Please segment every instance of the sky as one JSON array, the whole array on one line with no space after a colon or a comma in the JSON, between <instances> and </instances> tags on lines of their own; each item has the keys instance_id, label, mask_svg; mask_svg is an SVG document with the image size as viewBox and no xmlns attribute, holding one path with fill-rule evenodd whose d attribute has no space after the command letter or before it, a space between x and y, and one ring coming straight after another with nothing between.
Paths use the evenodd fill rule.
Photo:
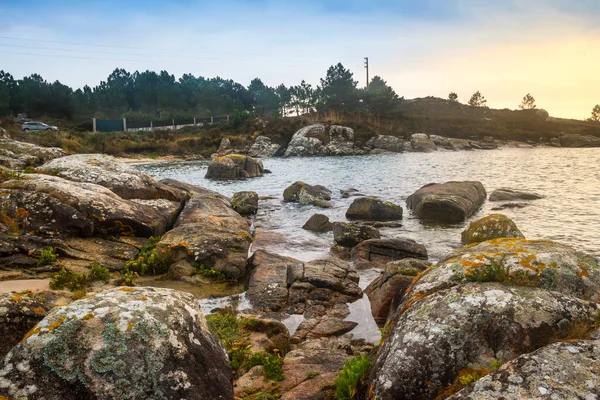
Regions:
<instances>
[{"instance_id":1,"label":"sky","mask_svg":"<svg viewBox=\"0 0 600 400\"><path fill-rule=\"evenodd\" d=\"M475 91L481 91L489 107L516 109L525 95L530 92L539 108L544 108L554 117L582 119L589 117L593 106L600 103L600 0L300 0L206 0L137 1L115 0L0 0L0 68L18 79L36 72L49 81L57 80L74 88L96 85L118 67L129 70L166 70L178 78L185 73L207 77L221 76L247 85L256 76L269 85L296 85L303 79L316 86L329 66L340 62L352 71L360 87L365 85L364 57L369 57L369 76L380 75L400 95L408 99L428 96L447 97L449 92L457 92L460 102L466 102Z\"/></svg>"}]
</instances>

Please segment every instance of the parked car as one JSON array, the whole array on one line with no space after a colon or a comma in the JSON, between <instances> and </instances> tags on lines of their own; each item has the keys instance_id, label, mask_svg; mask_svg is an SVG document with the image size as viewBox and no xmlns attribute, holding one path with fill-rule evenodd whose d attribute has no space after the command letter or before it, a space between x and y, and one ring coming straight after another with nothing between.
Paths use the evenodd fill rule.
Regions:
<instances>
[{"instance_id":1,"label":"parked car","mask_svg":"<svg viewBox=\"0 0 600 400\"><path fill-rule=\"evenodd\" d=\"M51 126L46 124L42 122L26 122L22 124L21 129L23 131L34 131L38 130L53 131L58 131L59 129L55 126Z\"/></svg>"}]
</instances>

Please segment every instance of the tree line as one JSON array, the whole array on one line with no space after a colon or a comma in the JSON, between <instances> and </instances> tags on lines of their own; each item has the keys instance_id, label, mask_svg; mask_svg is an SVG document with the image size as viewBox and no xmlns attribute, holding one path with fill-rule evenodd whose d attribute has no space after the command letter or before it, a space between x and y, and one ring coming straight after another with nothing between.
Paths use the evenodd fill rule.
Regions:
<instances>
[{"instance_id":1,"label":"tree line","mask_svg":"<svg viewBox=\"0 0 600 400\"><path fill-rule=\"evenodd\" d=\"M209 78L185 74L179 79L165 71L130 72L120 68L115 69L106 80L93 88L88 86L75 90L57 81L50 83L36 73L18 80L5 71L0 71L0 117L25 113L31 118L45 116L67 119L82 120L91 118L114 119L125 117L134 120L182 118L234 115L238 113L249 113L261 117L275 117L300 114L317 111L352 112L364 112L380 117L391 116L398 111L402 99L380 76L375 76L366 88L359 88L353 77L353 73L339 63L330 67L316 88L303 80L299 85L270 87L257 77L246 87L235 81L219 77Z\"/></svg>"}]
</instances>

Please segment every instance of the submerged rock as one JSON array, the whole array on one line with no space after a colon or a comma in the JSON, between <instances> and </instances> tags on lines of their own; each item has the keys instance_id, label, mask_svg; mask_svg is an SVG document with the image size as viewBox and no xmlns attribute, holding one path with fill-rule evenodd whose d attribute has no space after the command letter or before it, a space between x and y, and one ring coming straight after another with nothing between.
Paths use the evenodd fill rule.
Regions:
<instances>
[{"instance_id":1,"label":"submerged rock","mask_svg":"<svg viewBox=\"0 0 600 400\"><path fill-rule=\"evenodd\" d=\"M354 247L364 240L373 239L380 239L380 232L375 228L371 226L340 222L333 222L333 228L334 240L338 245L346 247Z\"/></svg>"},{"instance_id":2,"label":"submerged rock","mask_svg":"<svg viewBox=\"0 0 600 400\"><path fill-rule=\"evenodd\" d=\"M233 179L252 178L262 176L264 169L262 162L246 155L234 154L230 154L225 156L220 156L213 159L209 165L205 178L207 179L224 180Z\"/></svg>"},{"instance_id":3,"label":"submerged rock","mask_svg":"<svg viewBox=\"0 0 600 400\"><path fill-rule=\"evenodd\" d=\"M326 208L332 207L333 203L331 201L331 191L320 185L310 185L300 181L297 181L284 190L283 196L284 202L296 202L302 204L310 204Z\"/></svg>"},{"instance_id":4,"label":"submerged rock","mask_svg":"<svg viewBox=\"0 0 600 400\"><path fill-rule=\"evenodd\" d=\"M346 218L357 220L384 221L398 220L402 218L402 207L393 203L370 197L361 197L354 200L346 212Z\"/></svg>"},{"instance_id":5,"label":"submerged rock","mask_svg":"<svg viewBox=\"0 0 600 400\"><path fill-rule=\"evenodd\" d=\"M11 398L82 399L86 398L133 399L162 398L208 399L232 399L233 393L231 370L222 345L208 329L198 303L192 295L167 289L149 288L117 288L72 303L64 307L55 308L25 336L22 342L9 353L0 372L0 394Z\"/></svg>"},{"instance_id":6,"label":"submerged rock","mask_svg":"<svg viewBox=\"0 0 600 400\"><path fill-rule=\"evenodd\" d=\"M234 210L240 214L245 216L255 214L258 209L258 202L259 198L257 193L253 191L245 191L241 192L235 192L231 200L231 204Z\"/></svg>"},{"instance_id":7,"label":"submerged rock","mask_svg":"<svg viewBox=\"0 0 600 400\"><path fill-rule=\"evenodd\" d=\"M45 317L47 310L46 306L34 298L29 296L15 293L0 293L0 336L2 340L0 343L0 361L15 346L20 342L24 335Z\"/></svg>"},{"instance_id":8,"label":"submerged rock","mask_svg":"<svg viewBox=\"0 0 600 400\"><path fill-rule=\"evenodd\" d=\"M517 190L505 188L501 188L493 191L489 198L490 201L503 201L526 200L534 200L543 198L543 196L534 193Z\"/></svg>"},{"instance_id":9,"label":"submerged rock","mask_svg":"<svg viewBox=\"0 0 600 400\"><path fill-rule=\"evenodd\" d=\"M294 156L313 156L322 154L323 150L323 142L317 138L325 136L325 126L322 124L313 124L300 129L293 136L285 152L285 157Z\"/></svg>"},{"instance_id":10,"label":"submerged rock","mask_svg":"<svg viewBox=\"0 0 600 400\"><path fill-rule=\"evenodd\" d=\"M488 195L480 181L452 181L441 184L432 183L422 187L407 198L407 205L415 214L420 219L440 222L455 223L463 221L471 215L482 205Z\"/></svg>"},{"instance_id":11,"label":"submerged rock","mask_svg":"<svg viewBox=\"0 0 600 400\"><path fill-rule=\"evenodd\" d=\"M517 238L526 239L513 221L509 218L502 214L492 214L471 223L468 228L463 231L461 235L462 241L463 244L467 244L483 242L489 240L499 238Z\"/></svg>"},{"instance_id":12,"label":"submerged rock","mask_svg":"<svg viewBox=\"0 0 600 400\"><path fill-rule=\"evenodd\" d=\"M322 214L317 214L312 215L303 226L302 229L317 232L327 232L332 231L333 225L327 216Z\"/></svg>"}]
</instances>

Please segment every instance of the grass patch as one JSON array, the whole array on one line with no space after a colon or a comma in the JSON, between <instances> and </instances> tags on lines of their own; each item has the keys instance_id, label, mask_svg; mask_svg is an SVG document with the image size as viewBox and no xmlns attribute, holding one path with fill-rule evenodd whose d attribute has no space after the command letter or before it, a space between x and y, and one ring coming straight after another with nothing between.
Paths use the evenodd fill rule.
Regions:
<instances>
[{"instance_id":1,"label":"grass patch","mask_svg":"<svg viewBox=\"0 0 600 400\"><path fill-rule=\"evenodd\" d=\"M195 274L199 275L204 278L220 283L227 281L227 277L222 272L206 267L202 264L198 266L194 266Z\"/></svg>"},{"instance_id":2,"label":"grass patch","mask_svg":"<svg viewBox=\"0 0 600 400\"><path fill-rule=\"evenodd\" d=\"M159 275L168 272L168 265L166 261L166 254L157 251L156 245L162 237L159 236L155 237L150 237L148 244L141 249L136 259L125 262L125 270L134 272L141 276L148 275Z\"/></svg>"},{"instance_id":3,"label":"grass patch","mask_svg":"<svg viewBox=\"0 0 600 400\"><path fill-rule=\"evenodd\" d=\"M37 262L37 266L42 266L54 263L56 260L58 256L54 248L55 247L49 246L43 249Z\"/></svg>"},{"instance_id":4,"label":"grass patch","mask_svg":"<svg viewBox=\"0 0 600 400\"><path fill-rule=\"evenodd\" d=\"M336 389L335 394L335 400L347 400L356 399L369 374L371 362L367 354L360 354L353 359L346 361L343 369L335 380Z\"/></svg>"},{"instance_id":5,"label":"grass patch","mask_svg":"<svg viewBox=\"0 0 600 400\"><path fill-rule=\"evenodd\" d=\"M281 381L284 379L283 374L283 368L282 370L283 361L281 357L264 351L258 351L260 352L253 353L246 363L245 366L249 369L257 365L262 365L264 369L265 378L270 379L276 381Z\"/></svg>"},{"instance_id":6,"label":"grass patch","mask_svg":"<svg viewBox=\"0 0 600 400\"><path fill-rule=\"evenodd\" d=\"M62 268L58 273L54 275L49 285L51 289L56 290L68 289L73 292L80 291L84 289L88 282L87 276L64 268Z\"/></svg>"},{"instance_id":7,"label":"grass patch","mask_svg":"<svg viewBox=\"0 0 600 400\"><path fill-rule=\"evenodd\" d=\"M242 328L244 321L236 316L234 312L225 310L207 316L206 318L208 325L211 330L222 342L229 358L232 369L237 370L251 355L250 345L247 338L247 335L242 332Z\"/></svg>"},{"instance_id":8,"label":"grass patch","mask_svg":"<svg viewBox=\"0 0 600 400\"><path fill-rule=\"evenodd\" d=\"M90 279L96 281L102 281L107 284L110 278L110 272L109 272L107 267L102 266L98 264L93 264L91 268L91 271L89 275Z\"/></svg>"}]
</instances>

